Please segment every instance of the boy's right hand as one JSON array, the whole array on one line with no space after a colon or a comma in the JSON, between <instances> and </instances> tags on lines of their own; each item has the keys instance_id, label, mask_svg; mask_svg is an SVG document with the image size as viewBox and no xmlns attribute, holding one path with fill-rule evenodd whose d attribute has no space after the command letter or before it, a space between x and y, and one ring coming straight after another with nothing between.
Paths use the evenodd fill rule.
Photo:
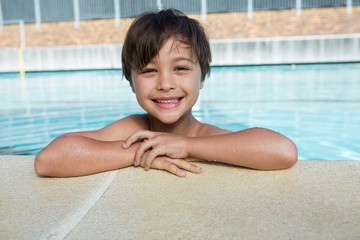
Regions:
<instances>
[{"instance_id":1,"label":"boy's right hand","mask_svg":"<svg viewBox=\"0 0 360 240\"><path fill-rule=\"evenodd\" d=\"M179 177L185 177L186 175L186 171L198 174L202 172L202 168L193 164L190 162L184 159L173 159L166 156L157 156L151 165L151 168L168 171L169 172ZM141 161L140 166L144 167L146 171L147 170L144 165L144 161ZM144 156L146 160L146 155L149 153L147 152L145 152Z\"/></svg>"}]
</instances>

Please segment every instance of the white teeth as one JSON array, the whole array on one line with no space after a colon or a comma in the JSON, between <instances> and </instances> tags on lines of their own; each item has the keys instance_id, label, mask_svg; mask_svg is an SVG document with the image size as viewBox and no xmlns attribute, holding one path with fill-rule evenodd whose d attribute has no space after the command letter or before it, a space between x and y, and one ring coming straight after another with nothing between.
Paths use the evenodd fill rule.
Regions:
<instances>
[{"instance_id":1,"label":"white teeth","mask_svg":"<svg viewBox=\"0 0 360 240\"><path fill-rule=\"evenodd\" d=\"M177 98L175 99L161 100L156 100L156 102L166 104L178 102L180 100Z\"/></svg>"}]
</instances>

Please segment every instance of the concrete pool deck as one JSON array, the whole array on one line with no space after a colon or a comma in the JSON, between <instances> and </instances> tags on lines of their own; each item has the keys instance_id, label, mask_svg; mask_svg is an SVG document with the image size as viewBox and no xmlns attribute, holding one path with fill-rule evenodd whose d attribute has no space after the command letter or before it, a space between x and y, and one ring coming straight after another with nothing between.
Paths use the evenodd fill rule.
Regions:
<instances>
[{"instance_id":1,"label":"concrete pool deck","mask_svg":"<svg viewBox=\"0 0 360 240\"><path fill-rule=\"evenodd\" d=\"M140 168L128 168L89 176L73 178L42 178L37 176L33 169L33 156L0 156L0 239L192 239L360 239L360 161L300 161L291 169L279 171L258 171L217 164L199 164L204 168L201 175L188 174L186 178L181 179L162 171L152 170L146 172Z\"/></svg>"}]
</instances>

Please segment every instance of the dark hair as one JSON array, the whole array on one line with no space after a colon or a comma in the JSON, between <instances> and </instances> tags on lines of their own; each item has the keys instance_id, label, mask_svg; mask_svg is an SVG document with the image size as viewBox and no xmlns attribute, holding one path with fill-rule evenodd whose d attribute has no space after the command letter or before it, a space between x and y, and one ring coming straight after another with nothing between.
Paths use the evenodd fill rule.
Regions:
<instances>
[{"instance_id":1,"label":"dark hair","mask_svg":"<svg viewBox=\"0 0 360 240\"><path fill-rule=\"evenodd\" d=\"M200 65L202 76L202 81L204 81L206 75L210 75L210 70L211 54L209 42L205 32L202 26L197 20L189 18L185 14L178 10L172 9L169 9L156 12L147 12L138 17L131 25L127 33L122 50L122 64L123 74L131 84L131 70L139 71L147 65L158 53L165 42L171 37L175 37L180 41L190 46L192 52L196 57Z\"/></svg>"}]
</instances>

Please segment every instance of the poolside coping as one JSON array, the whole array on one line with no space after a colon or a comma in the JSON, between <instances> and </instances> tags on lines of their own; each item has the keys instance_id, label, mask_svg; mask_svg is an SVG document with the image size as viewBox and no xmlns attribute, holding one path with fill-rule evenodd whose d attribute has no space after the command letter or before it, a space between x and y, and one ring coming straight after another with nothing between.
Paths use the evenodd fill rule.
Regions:
<instances>
[{"instance_id":1,"label":"poolside coping","mask_svg":"<svg viewBox=\"0 0 360 240\"><path fill-rule=\"evenodd\" d=\"M219 164L202 164L203 174L189 174L183 180L166 172L154 170L145 171L141 168L129 168L82 177L70 178L43 178L36 175L33 169L33 156L0 156L0 239L360 239L360 161L299 161L293 168L280 171L258 171Z\"/></svg>"}]
</instances>

